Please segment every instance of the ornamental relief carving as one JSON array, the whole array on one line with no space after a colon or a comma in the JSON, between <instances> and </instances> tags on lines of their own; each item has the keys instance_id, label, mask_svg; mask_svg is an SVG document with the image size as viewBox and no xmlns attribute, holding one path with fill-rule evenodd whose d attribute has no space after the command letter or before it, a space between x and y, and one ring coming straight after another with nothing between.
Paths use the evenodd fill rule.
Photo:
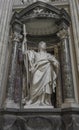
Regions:
<instances>
[{"instance_id":1,"label":"ornamental relief carving","mask_svg":"<svg viewBox=\"0 0 79 130\"><path fill-rule=\"evenodd\" d=\"M45 17L50 18L54 18L59 19L59 17L56 13L50 12L52 11L45 9L47 8L42 7L38 6L40 7L37 7L33 10L31 10L33 11L28 14L26 14L23 16L23 20L28 20L30 18L40 17L41 18L47 18Z\"/></svg>"},{"instance_id":2,"label":"ornamental relief carving","mask_svg":"<svg viewBox=\"0 0 79 130\"><path fill-rule=\"evenodd\" d=\"M61 127L65 130L73 130L71 129L78 130L79 128L79 116L75 115L70 116L68 115L67 115L63 117L63 127Z\"/></svg>"},{"instance_id":3,"label":"ornamental relief carving","mask_svg":"<svg viewBox=\"0 0 79 130\"><path fill-rule=\"evenodd\" d=\"M4 123L3 129L8 130L9 129L13 130L14 129L18 130L18 128L21 130L41 130L39 129L46 130L51 130L55 128L55 130L60 130L61 128L61 122L60 117L56 118L58 117L53 117L52 120L48 117L47 119L47 117L39 116L28 117L14 116L15 117L11 116L11 118L8 114L8 116L4 117L5 125ZM8 117L8 120L5 119ZM57 122L59 123L56 123Z\"/></svg>"}]
</instances>

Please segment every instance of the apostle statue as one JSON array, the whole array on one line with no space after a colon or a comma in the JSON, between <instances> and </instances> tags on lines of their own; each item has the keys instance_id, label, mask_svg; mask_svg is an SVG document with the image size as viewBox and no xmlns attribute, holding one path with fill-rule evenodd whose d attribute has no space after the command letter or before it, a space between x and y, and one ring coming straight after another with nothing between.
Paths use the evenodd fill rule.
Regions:
<instances>
[{"instance_id":1,"label":"apostle statue","mask_svg":"<svg viewBox=\"0 0 79 130\"><path fill-rule=\"evenodd\" d=\"M56 58L52 55L48 53L47 54L46 47L46 43L43 41L41 41L38 45L38 52L37 52L33 50L26 50L23 44L23 53L25 56L24 62L26 67L27 66L26 64L27 56L28 54L29 66L29 72L31 73L29 78L30 82L29 99L29 101L26 101L25 109L28 106L52 106L51 99L52 92L55 91L56 83L57 74L59 65L59 63Z\"/></svg>"}]
</instances>

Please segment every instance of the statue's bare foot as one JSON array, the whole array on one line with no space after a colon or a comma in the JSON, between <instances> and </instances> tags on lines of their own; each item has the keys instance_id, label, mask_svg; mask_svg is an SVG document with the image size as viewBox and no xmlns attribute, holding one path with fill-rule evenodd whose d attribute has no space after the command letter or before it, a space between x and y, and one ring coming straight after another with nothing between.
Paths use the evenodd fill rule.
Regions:
<instances>
[{"instance_id":1,"label":"statue's bare foot","mask_svg":"<svg viewBox=\"0 0 79 130\"><path fill-rule=\"evenodd\" d=\"M26 105L31 105L32 104L32 100L30 100L26 102Z\"/></svg>"}]
</instances>

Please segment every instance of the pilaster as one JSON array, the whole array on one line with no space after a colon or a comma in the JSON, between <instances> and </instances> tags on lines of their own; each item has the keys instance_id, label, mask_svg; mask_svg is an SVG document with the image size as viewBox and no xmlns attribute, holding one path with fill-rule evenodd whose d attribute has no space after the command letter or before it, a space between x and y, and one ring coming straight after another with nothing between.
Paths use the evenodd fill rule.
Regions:
<instances>
[{"instance_id":1,"label":"pilaster","mask_svg":"<svg viewBox=\"0 0 79 130\"><path fill-rule=\"evenodd\" d=\"M0 108L3 102L3 97L5 94L6 89L5 82L7 81L5 81L7 77L7 69L5 69L8 64L8 42L9 34L10 22L12 14L12 12L13 0L6 0L8 1L4 0L0 0Z\"/></svg>"}]
</instances>

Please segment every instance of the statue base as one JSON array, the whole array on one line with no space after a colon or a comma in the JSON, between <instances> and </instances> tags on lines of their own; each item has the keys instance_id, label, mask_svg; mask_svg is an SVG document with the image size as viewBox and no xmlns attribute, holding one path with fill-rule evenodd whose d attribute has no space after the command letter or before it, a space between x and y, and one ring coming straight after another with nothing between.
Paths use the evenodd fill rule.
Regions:
<instances>
[{"instance_id":1,"label":"statue base","mask_svg":"<svg viewBox=\"0 0 79 130\"><path fill-rule=\"evenodd\" d=\"M24 110L12 109L0 110L0 129L2 130L6 129L7 130L14 130L14 129L18 130L18 127L21 130L79 130L79 110L78 108L74 108L58 109L59 108L49 109L50 108L46 109L33 109L29 108L31 109L22 109Z\"/></svg>"},{"instance_id":2,"label":"statue base","mask_svg":"<svg viewBox=\"0 0 79 130\"><path fill-rule=\"evenodd\" d=\"M29 108L34 109L53 109L55 107L53 106L41 105L26 105L25 104L24 109L31 109Z\"/></svg>"},{"instance_id":3,"label":"statue base","mask_svg":"<svg viewBox=\"0 0 79 130\"><path fill-rule=\"evenodd\" d=\"M49 105L44 103L39 100L37 102L33 103L32 104L32 100L26 101L26 104L24 105L24 109L35 108L36 109L40 109L38 108L42 109L46 109L44 108L49 109L53 109L55 107L51 105L53 104L51 104Z\"/></svg>"}]
</instances>

